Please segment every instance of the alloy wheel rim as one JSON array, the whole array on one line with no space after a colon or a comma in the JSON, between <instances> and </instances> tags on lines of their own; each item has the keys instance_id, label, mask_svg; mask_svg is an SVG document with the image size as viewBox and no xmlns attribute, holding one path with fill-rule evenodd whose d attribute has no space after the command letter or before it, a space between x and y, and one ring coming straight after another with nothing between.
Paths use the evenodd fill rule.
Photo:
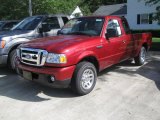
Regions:
<instances>
[{"instance_id":1,"label":"alloy wheel rim","mask_svg":"<svg viewBox=\"0 0 160 120\"><path fill-rule=\"evenodd\" d=\"M146 58L146 52L145 48L142 48L141 53L140 57L141 56L140 58L143 64L145 62Z\"/></svg>"},{"instance_id":2,"label":"alloy wheel rim","mask_svg":"<svg viewBox=\"0 0 160 120\"><path fill-rule=\"evenodd\" d=\"M89 89L93 86L95 77L94 74L93 70L89 69L87 69L83 72L81 82L83 89L88 90Z\"/></svg>"}]
</instances>

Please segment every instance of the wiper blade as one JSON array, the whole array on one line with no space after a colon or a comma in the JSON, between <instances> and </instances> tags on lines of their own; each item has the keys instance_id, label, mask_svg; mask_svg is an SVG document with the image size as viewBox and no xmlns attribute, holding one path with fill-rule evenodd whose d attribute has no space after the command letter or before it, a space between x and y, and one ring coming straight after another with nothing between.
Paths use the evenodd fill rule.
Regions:
<instances>
[{"instance_id":1,"label":"wiper blade","mask_svg":"<svg viewBox=\"0 0 160 120\"><path fill-rule=\"evenodd\" d=\"M92 35L82 32L72 32L67 34L72 35L83 35L92 36Z\"/></svg>"},{"instance_id":2,"label":"wiper blade","mask_svg":"<svg viewBox=\"0 0 160 120\"><path fill-rule=\"evenodd\" d=\"M16 30L23 30L20 28L15 28L17 29L13 29Z\"/></svg>"}]
</instances>

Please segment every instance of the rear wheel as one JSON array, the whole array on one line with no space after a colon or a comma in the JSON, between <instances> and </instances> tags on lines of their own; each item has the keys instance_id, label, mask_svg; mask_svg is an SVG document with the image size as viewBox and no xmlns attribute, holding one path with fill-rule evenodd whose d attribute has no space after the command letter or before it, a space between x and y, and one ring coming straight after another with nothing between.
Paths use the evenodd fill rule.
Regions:
<instances>
[{"instance_id":1,"label":"rear wheel","mask_svg":"<svg viewBox=\"0 0 160 120\"><path fill-rule=\"evenodd\" d=\"M146 61L146 56L147 52L145 48L146 47L142 47L138 56L134 58L136 66L137 65L143 65Z\"/></svg>"},{"instance_id":2,"label":"rear wheel","mask_svg":"<svg viewBox=\"0 0 160 120\"><path fill-rule=\"evenodd\" d=\"M15 70L16 65L15 67L16 55L16 49L15 49L12 51L11 52L9 56L9 67L11 70Z\"/></svg>"},{"instance_id":3,"label":"rear wheel","mask_svg":"<svg viewBox=\"0 0 160 120\"><path fill-rule=\"evenodd\" d=\"M95 67L92 63L86 62L82 62L78 64L74 73L71 84L71 87L73 91L80 95L85 95L91 92L93 89L96 83L97 73Z\"/></svg>"}]
</instances>

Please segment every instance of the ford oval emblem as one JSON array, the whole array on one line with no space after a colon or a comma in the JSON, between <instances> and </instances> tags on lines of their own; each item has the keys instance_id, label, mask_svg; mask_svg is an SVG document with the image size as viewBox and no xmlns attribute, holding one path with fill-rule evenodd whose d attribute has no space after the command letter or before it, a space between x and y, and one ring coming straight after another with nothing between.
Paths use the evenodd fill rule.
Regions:
<instances>
[{"instance_id":1,"label":"ford oval emblem","mask_svg":"<svg viewBox=\"0 0 160 120\"><path fill-rule=\"evenodd\" d=\"M32 56L28 54L25 56L25 58L30 59L32 58Z\"/></svg>"}]
</instances>

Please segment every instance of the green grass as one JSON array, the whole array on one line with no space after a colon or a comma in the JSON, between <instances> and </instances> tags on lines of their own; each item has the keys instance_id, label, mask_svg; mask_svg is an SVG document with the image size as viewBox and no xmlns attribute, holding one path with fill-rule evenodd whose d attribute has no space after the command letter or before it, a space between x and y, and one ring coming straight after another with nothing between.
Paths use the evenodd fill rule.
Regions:
<instances>
[{"instance_id":1,"label":"green grass","mask_svg":"<svg viewBox=\"0 0 160 120\"><path fill-rule=\"evenodd\" d=\"M152 38L152 42L160 42L160 38Z\"/></svg>"},{"instance_id":2,"label":"green grass","mask_svg":"<svg viewBox=\"0 0 160 120\"><path fill-rule=\"evenodd\" d=\"M156 51L160 51L160 38L152 38L152 43L151 50Z\"/></svg>"}]
</instances>

